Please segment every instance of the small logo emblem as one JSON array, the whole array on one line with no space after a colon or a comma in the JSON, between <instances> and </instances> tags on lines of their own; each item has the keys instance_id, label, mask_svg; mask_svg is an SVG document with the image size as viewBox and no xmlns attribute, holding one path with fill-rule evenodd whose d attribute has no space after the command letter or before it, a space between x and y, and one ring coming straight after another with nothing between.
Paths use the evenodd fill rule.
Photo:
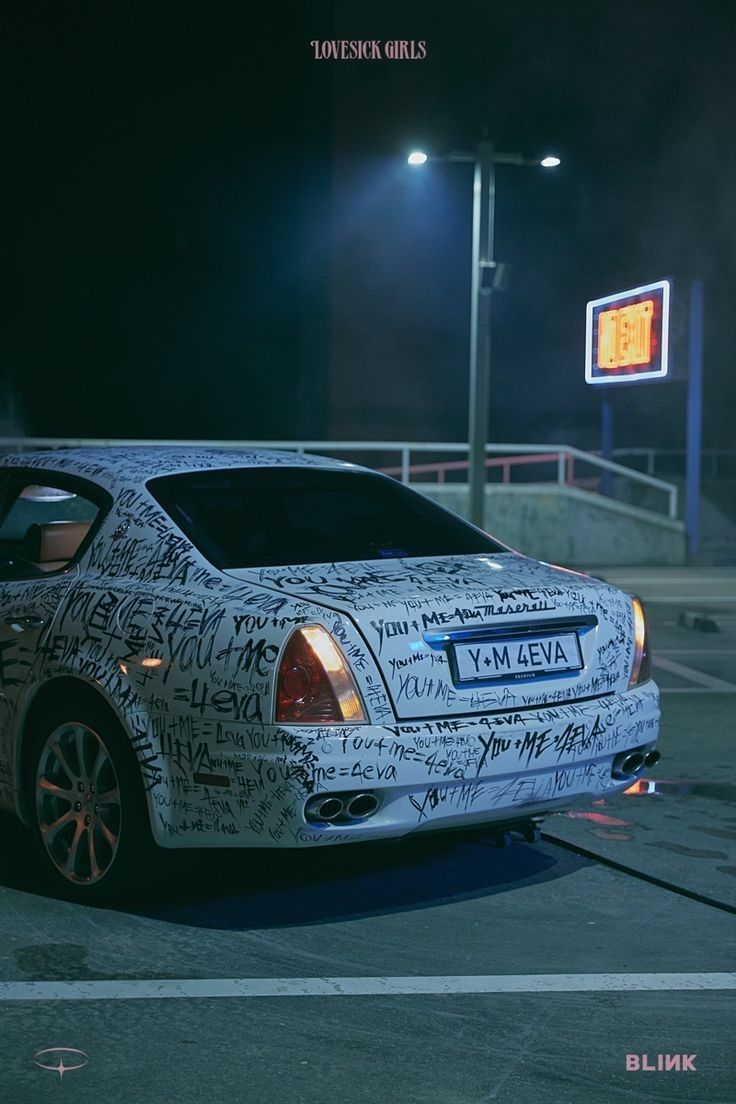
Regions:
<instances>
[{"instance_id":1,"label":"small logo emblem","mask_svg":"<svg viewBox=\"0 0 736 1104\"><path fill-rule=\"evenodd\" d=\"M61 1080L65 1072L83 1068L89 1063L89 1057L85 1052L77 1048L65 1047L55 1047L39 1050L34 1056L33 1061L39 1068L58 1072Z\"/></svg>"},{"instance_id":2,"label":"small logo emblem","mask_svg":"<svg viewBox=\"0 0 736 1104\"><path fill-rule=\"evenodd\" d=\"M130 518L126 518L115 529L112 534L112 540L118 540L126 536L128 530L130 525Z\"/></svg>"}]
</instances>

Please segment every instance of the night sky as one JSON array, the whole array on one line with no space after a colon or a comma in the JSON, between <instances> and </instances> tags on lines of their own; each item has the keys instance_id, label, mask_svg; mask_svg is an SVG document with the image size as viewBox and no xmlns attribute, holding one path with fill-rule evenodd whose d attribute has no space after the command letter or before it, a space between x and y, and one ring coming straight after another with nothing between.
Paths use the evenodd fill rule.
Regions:
<instances>
[{"instance_id":1,"label":"night sky","mask_svg":"<svg viewBox=\"0 0 736 1104\"><path fill-rule=\"evenodd\" d=\"M496 258L511 266L508 289L494 296L491 440L562 442L596 448L600 399L582 382L585 300L669 276L681 301L692 277L702 277L706 288L705 445L735 447L736 149L732 136L736 107L736 17L722 3L645 0L636 3L436 2L336 3L174 5L81 3L20 5L2 28L5 311L1 328L2 431L61 436L461 440L466 435L472 169L435 162L411 171L404 156L415 145L437 154L475 147L484 126L499 149L537 157L553 151L564 160L560 169L497 168ZM615 392L617 444L681 447L684 441L684 384L675 382ZM316 61L311 39L424 40L424 60ZM684 325L678 321L677 367L684 368Z\"/></svg>"}]
</instances>

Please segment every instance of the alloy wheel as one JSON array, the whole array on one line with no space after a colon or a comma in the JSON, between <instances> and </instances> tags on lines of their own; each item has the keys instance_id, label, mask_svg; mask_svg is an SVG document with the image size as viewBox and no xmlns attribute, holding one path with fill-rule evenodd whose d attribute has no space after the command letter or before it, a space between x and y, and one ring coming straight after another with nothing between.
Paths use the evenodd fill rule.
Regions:
<instances>
[{"instance_id":1,"label":"alloy wheel","mask_svg":"<svg viewBox=\"0 0 736 1104\"><path fill-rule=\"evenodd\" d=\"M75 722L61 725L54 729L44 742L38 760L35 783L36 812L40 836L49 857L58 871L66 880L75 884L88 885L100 881L113 864L119 847L122 819L119 780L110 754L100 735L87 725Z\"/></svg>"}]
</instances>

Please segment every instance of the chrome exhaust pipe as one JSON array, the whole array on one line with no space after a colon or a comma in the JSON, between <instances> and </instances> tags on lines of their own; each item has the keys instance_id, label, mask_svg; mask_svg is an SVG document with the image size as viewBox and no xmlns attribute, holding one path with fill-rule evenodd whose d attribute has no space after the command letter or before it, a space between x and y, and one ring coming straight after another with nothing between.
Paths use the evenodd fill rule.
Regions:
<instances>
[{"instance_id":1,"label":"chrome exhaust pipe","mask_svg":"<svg viewBox=\"0 0 736 1104\"><path fill-rule=\"evenodd\" d=\"M661 756L659 752L655 750L651 750L645 755L644 762L645 767L648 768L653 767L660 760Z\"/></svg>"},{"instance_id":2,"label":"chrome exhaust pipe","mask_svg":"<svg viewBox=\"0 0 736 1104\"><path fill-rule=\"evenodd\" d=\"M318 814L320 818L329 822L337 819L343 811L343 803L339 798L329 797L317 805Z\"/></svg>"},{"instance_id":3,"label":"chrome exhaust pipe","mask_svg":"<svg viewBox=\"0 0 736 1104\"><path fill-rule=\"evenodd\" d=\"M378 808L379 802L373 793L361 793L352 797L347 804L345 810L347 816L354 820L364 819L374 814Z\"/></svg>"},{"instance_id":4,"label":"chrome exhaust pipe","mask_svg":"<svg viewBox=\"0 0 736 1104\"><path fill-rule=\"evenodd\" d=\"M643 754L639 752L635 752L626 756L623 760L621 766L621 771L627 775L636 773L644 764L645 758Z\"/></svg>"},{"instance_id":5,"label":"chrome exhaust pipe","mask_svg":"<svg viewBox=\"0 0 736 1104\"><path fill-rule=\"evenodd\" d=\"M305 818L310 821L325 821L330 822L335 820L343 813L343 802L339 798L328 796L311 800L305 809Z\"/></svg>"},{"instance_id":6,"label":"chrome exhaust pipe","mask_svg":"<svg viewBox=\"0 0 736 1104\"><path fill-rule=\"evenodd\" d=\"M630 777L643 767L645 760L645 756L640 750L628 752L622 752L615 756L612 765L612 777L616 779L625 779Z\"/></svg>"}]
</instances>

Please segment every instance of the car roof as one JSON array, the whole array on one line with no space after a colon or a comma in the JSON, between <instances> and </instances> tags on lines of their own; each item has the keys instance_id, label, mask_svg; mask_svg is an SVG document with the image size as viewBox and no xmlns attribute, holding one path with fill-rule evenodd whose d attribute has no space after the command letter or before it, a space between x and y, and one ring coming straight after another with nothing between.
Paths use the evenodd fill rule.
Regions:
<instances>
[{"instance_id":1,"label":"car roof","mask_svg":"<svg viewBox=\"0 0 736 1104\"><path fill-rule=\"evenodd\" d=\"M139 446L79 447L13 453L3 458L3 467L14 467L66 474L90 479L112 490L122 486L139 487L152 477L229 468L287 467L360 470L354 464L326 457L283 450L208 447L195 445L159 446Z\"/></svg>"}]
</instances>

